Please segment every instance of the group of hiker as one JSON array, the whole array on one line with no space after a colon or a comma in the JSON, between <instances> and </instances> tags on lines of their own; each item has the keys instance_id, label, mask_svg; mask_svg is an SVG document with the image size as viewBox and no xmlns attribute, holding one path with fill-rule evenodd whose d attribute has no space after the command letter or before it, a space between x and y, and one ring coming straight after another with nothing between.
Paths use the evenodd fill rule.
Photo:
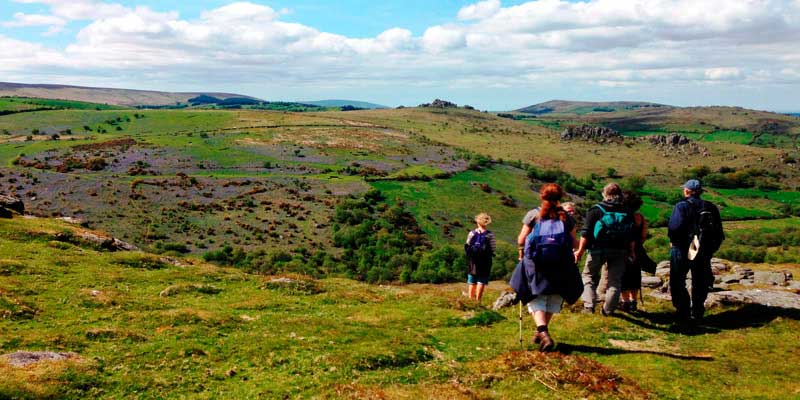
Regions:
<instances>
[{"instance_id":1,"label":"group of hiker","mask_svg":"<svg viewBox=\"0 0 800 400\"><path fill-rule=\"evenodd\" d=\"M579 228L574 203L560 203L565 194L560 184L548 183L540 187L541 204L524 215L518 239L519 261L509 283L516 293L516 301L526 305L537 327L533 339L541 351L553 350L555 343L548 330L553 315L560 312L563 303L572 304L581 299L584 313L595 314L601 296L600 315L612 316L617 310L631 313L638 312L637 299L640 295L642 271L655 273L656 264L647 254L643 246L648 234L647 221L639 211L644 201L637 193L623 190L617 183L609 183L602 189L602 201L588 209ZM703 188L700 181L692 178L682 186L684 198L675 205L667 227L670 241L670 277L669 286L676 313L676 323L689 324L698 322L705 313L704 302L713 283L710 260L725 238L719 211L715 205L702 199ZM489 214L481 213L475 217L477 228L469 232L465 245L468 268L468 297L480 301L489 280L496 241L494 234L487 228L491 221ZM689 270L692 277L691 296L686 287L686 280ZM582 273L576 265L586 252L587 256Z\"/></svg>"}]
</instances>

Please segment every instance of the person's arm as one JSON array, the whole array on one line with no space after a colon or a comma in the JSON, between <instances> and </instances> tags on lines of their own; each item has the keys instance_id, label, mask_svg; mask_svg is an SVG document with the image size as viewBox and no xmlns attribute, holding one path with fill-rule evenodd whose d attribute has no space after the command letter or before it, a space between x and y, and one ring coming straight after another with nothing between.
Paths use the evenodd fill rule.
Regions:
<instances>
[{"instance_id":1,"label":"person's arm","mask_svg":"<svg viewBox=\"0 0 800 400\"><path fill-rule=\"evenodd\" d=\"M490 243L490 247L493 255L495 253L496 249L496 238L493 232L489 232L488 236Z\"/></svg>"},{"instance_id":2,"label":"person's arm","mask_svg":"<svg viewBox=\"0 0 800 400\"><path fill-rule=\"evenodd\" d=\"M523 224L520 232L517 239L519 258L520 261L523 256L524 247L526 238L530 233L532 229L529 225Z\"/></svg>"},{"instance_id":3,"label":"person's arm","mask_svg":"<svg viewBox=\"0 0 800 400\"><path fill-rule=\"evenodd\" d=\"M680 202L675 205L668 224L668 236L672 245L679 245L682 243L678 242L683 240L680 236L683 225L683 220L682 209L681 205L684 202Z\"/></svg>"},{"instance_id":4,"label":"person's arm","mask_svg":"<svg viewBox=\"0 0 800 400\"><path fill-rule=\"evenodd\" d=\"M577 265L577 263L585 252L588 241L587 238L582 236L579 242L578 249L574 251L574 254L575 262Z\"/></svg>"}]
</instances>

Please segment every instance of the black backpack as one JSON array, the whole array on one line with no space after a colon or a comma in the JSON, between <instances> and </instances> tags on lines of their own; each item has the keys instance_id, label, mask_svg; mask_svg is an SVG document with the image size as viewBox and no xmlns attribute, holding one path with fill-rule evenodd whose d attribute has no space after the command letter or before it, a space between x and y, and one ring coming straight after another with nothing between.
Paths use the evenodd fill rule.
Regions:
<instances>
[{"instance_id":1,"label":"black backpack","mask_svg":"<svg viewBox=\"0 0 800 400\"><path fill-rule=\"evenodd\" d=\"M709 257L718 250L723 240L721 221L719 220L712 204L699 199L689 199L688 202L692 210L692 215L689 236L690 242L696 236L699 240L699 254Z\"/></svg>"},{"instance_id":2,"label":"black backpack","mask_svg":"<svg viewBox=\"0 0 800 400\"><path fill-rule=\"evenodd\" d=\"M474 229L472 237L465 247L466 253L468 257L474 260L483 260L487 258L491 258L492 254L490 241L488 237L489 231L480 232Z\"/></svg>"}]
</instances>

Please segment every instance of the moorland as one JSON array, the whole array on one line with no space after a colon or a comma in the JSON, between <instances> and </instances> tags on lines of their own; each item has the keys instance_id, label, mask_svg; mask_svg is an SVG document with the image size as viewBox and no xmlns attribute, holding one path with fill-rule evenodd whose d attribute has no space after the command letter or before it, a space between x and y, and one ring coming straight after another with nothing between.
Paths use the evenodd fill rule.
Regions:
<instances>
[{"instance_id":1,"label":"moorland","mask_svg":"<svg viewBox=\"0 0 800 400\"><path fill-rule=\"evenodd\" d=\"M707 197L719 205L729 238L718 255L734 263L800 273L800 172L797 167L800 117L729 107L682 108L646 103L547 103L511 112L491 113L454 105L367 110L282 104L303 112L265 110L266 102L219 107L220 103L189 104L173 109L13 96L0 99L0 192L21 197L30 217L0 221L0 309L3 352L44 349L76 352L80 357L57 366L19 370L5 365L0 391L4 397L112 397L213 396L398 397L435 393L442 398L506 397L526 383L533 398L549 393L559 396L705 398L781 397L797 393L797 372L781 360L797 356L790 339L798 327L797 315L789 311L738 306L716 308L705 331L691 334L669 330L668 303L653 299L642 317L606 320L565 311L556 333L563 343L557 356L519 351L515 310L495 312L461 298L464 261L461 244L476 212L489 212L500 244L492 278L504 280L516 263L514 242L523 214L537 203L536 189L542 182L559 181L583 210L598 200L600 187L613 180L644 195L643 212L653 226L646 247L657 261L668 258L664 226L684 180L694 176L708 183ZM82 231L113 236L142 250L116 253L80 239ZM602 137L580 136L595 127L610 128ZM580 134L565 141L561 133L572 127ZM492 284L490 298L505 286Z\"/></svg>"}]
</instances>

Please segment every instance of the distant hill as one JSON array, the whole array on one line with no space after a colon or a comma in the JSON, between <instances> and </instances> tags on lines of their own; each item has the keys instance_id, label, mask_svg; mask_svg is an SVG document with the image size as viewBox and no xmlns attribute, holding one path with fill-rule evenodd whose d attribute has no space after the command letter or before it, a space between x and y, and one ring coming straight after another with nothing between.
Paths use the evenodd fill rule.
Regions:
<instances>
[{"instance_id":1,"label":"distant hill","mask_svg":"<svg viewBox=\"0 0 800 400\"><path fill-rule=\"evenodd\" d=\"M341 107L345 106L350 105L357 108L366 109L384 109L389 107L383 105L361 101L349 100L334 99L330 100L308 101L303 101L299 103L315 105L323 107Z\"/></svg>"},{"instance_id":2,"label":"distant hill","mask_svg":"<svg viewBox=\"0 0 800 400\"><path fill-rule=\"evenodd\" d=\"M641 109L662 108L670 108L671 106L661 104L644 102L621 101L615 102L588 102L576 101L552 100L547 102L537 104L515 110L517 112L537 115L554 113L563 114L576 114L580 115L592 113L599 113Z\"/></svg>"},{"instance_id":3,"label":"distant hill","mask_svg":"<svg viewBox=\"0 0 800 400\"><path fill-rule=\"evenodd\" d=\"M68 100L127 106L158 105L173 105L177 103L187 103L189 99L204 95L223 100L229 98L242 98L255 99L252 97L238 94L206 92L170 92L109 88L102 88L47 84L28 84L0 82L0 96L15 96L50 99Z\"/></svg>"}]
</instances>

